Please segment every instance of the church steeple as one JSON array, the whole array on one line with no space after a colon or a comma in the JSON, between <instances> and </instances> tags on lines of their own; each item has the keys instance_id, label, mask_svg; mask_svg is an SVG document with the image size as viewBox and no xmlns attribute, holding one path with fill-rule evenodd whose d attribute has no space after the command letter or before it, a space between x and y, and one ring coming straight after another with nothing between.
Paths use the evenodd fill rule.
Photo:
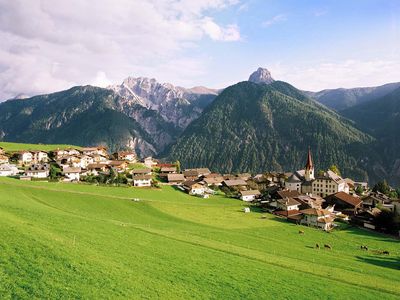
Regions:
<instances>
[{"instance_id":1,"label":"church steeple","mask_svg":"<svg viewBox=\"0 0 400 300\"><path fill-rule=\"evenodd\" d=\"M309 146L307 158L307 162L305 168L305 180L308 181L315 179L314 174L314 167L313 163L312 158L310 147Z\"/></svg>"}]
</instances>

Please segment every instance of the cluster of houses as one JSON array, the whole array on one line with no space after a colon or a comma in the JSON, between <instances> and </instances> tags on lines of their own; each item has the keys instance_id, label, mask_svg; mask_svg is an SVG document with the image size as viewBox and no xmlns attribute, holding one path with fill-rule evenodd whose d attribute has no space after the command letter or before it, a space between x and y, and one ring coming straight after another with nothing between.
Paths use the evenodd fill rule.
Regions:
<instances>
[{"instance_id":1,"label":"cluster of houses","mask_svg":"<svg viewBox=\"0 0 400 300\"><path fill-rule=\"evenodd\" d=\"M278 173L272 172L254 175L248 173L236 174L225 174L213 173L207 168L198 168L181 170L176 164L162 163L150 157L144 159L139 167L132 168L132 164L137 163L137 157L134 152L126 151L116 152L109 156L106 147L89 147L78 149L73 148L63 149L57 149L51 152L39 151L23 151L15 153L11 156L15 164L9 163L9 156L5 155L4 150L0 148L0 176L12 176L19 175L20 179L47 178L50 174L50 163L58 165L62 171L63 181L80 181L84 177L110 174L112 169L116 174L121 173L130 175L130 183L136 187L150 187L156 179L164 184L173 185L190 195L207 198L218 190L223 191L227 196L236 198L259 205L264 209L290 221L327 230L334 228L334 220L340 218L346 220L350 218L363 226L373 229L373 219L379 212L378 206L388 209L400 215L400 201L391 199L380 193L369 192L361 198L354 192L360 185L366 192L369 186L364 182L355 182L348 178L343 178L331 170L316 175L310 149L308 153L305 168L291 173Z\"/></svg>"},{"instance_id":2,"label":"cluster of houses","mask_svg":"<svg viewBox=\"0 0 400 300\"><path fill-rule=\"evenodd\" d=\"M0 176L19 176L21 180L41 179L45 179L50 176L51 164L54 164L61 169L63 181L75 182L80 181L82 177L104 175L108 175L112 169L116 173L121 173L130 174L132 179L132 185L140 187L152 185L152 169L158 162L150 157L143 160L143 168L135 169L130 167L137 162L137 157L135 153L131 151L120 151L109 155L106 147L99 147L90 147L78 149L74 148L58 149L49 152L43 151L21 151L5 155L4 149L0 149Z\"/></svg>"}]
</instances>

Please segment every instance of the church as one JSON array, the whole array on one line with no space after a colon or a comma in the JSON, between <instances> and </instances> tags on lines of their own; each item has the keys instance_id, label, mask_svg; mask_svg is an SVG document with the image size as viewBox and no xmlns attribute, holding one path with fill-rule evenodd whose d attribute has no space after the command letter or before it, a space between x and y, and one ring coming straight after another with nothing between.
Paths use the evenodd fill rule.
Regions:
<instances>
[{"instance_id":1,"label":"church","mask_svg":"<svg viewBox=\"0 0 400 300\"><path fill-rule=\"evenodd\" d=\"M296 171L289 177L285 183L285 187L290 190L297 191L303 194L316 195L323 197L339 192L349 193L349 187L345 180L342 177L330 170L327 171L322 174L315 175L315 171L312 159L311 150L308 150L307 161L305 167L305 169Z\"/></svg>"}]
</instances>

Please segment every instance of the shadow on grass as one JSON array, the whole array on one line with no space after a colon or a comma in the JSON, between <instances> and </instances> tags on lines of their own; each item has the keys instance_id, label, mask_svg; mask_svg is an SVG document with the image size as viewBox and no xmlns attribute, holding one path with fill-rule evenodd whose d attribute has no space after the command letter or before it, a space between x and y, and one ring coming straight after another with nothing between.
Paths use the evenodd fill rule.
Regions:
<instances>
[{"instance_id":1,"label":"shadow on grass","mask_svg":"<svg viewBox=\"0 0 400 300\"><path fill-rule=\"evenodd\" d=\"M345 231L349 233L350 234L356 235L364 237L374 238L375 240L382 241L384 240L386 242L400 243L400 241L393 236L363 228L351 225L349 225L345 228L340 229L340 231Z\"/></svg>"},{"instance_id":2,"label":"shadow on grass","mask_svg":"<svg viewBox=\"0 0 400 300\"><path fill-rule=\"evenodd\" d=\"M356 258L360 261L378 266L383 267L389 268L397 270L400 270L400 257L363 257L357 256Z\"/></svg>"}]
</instances>

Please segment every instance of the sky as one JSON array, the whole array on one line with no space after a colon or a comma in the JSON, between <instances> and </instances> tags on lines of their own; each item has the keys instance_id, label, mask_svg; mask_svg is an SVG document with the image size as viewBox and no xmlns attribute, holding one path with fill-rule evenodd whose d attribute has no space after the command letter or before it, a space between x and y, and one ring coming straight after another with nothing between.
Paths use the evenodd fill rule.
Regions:
<instances>
[{"instance_id":1,"label":"sky","mask_svg":"<svg viewBox=\"0 0 400 300\"><path fill-rule=\"evenodd\" d=\"M103 87L119 83L128 76L155 78L159 81L187 87L203 85L212 88L222 88L247 79L250 74L260 66L269 69L275 79L288 82L300 89L316 91L328 88L371 86L400 81L400 0L337 0L333 1L293 0L120 0L0 0L0 101L22 94L30 96L62 90L73 86L90 84Z\"/></svg>"}]
</instances>

